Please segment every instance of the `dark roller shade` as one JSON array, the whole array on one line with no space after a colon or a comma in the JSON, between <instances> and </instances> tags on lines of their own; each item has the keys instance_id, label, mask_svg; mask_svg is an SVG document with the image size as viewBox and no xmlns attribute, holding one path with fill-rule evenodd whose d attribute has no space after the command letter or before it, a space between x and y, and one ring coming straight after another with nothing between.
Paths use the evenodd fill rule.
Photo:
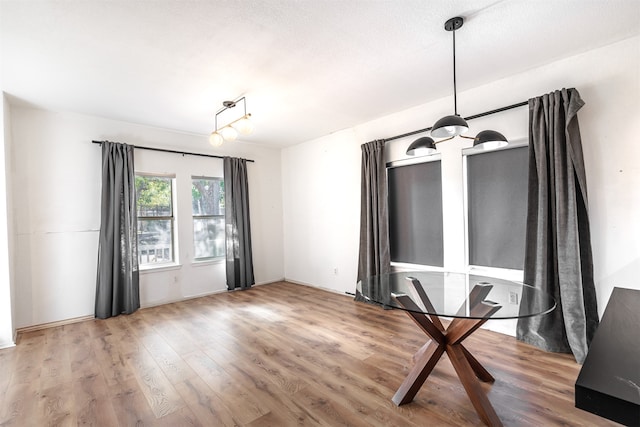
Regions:
<instances>
[{"instance_id":1,"label":"dark roller shade","mask_svg":"<svg viewBox=\"0 0 640 427\"><path fill-rule=\"evenodd\" d=\"M389 200L389 225L391 261L434 266L443 266L443 226L441 161L431 161L423 163L396 167L388 169Z\"/></svg>"},{"instance_id":2,"label":"dark roller shade","mask_svg":"<svg viewBox=\"0 0 640 427\"><path fill-rule=\"evenodd\" d=\"M468 227L469 241L469 264L473 265L522 270L524 265L525 230L527 211L528 146L510 149L471 155L467 156Z\"/></svg>"}]
</instances>

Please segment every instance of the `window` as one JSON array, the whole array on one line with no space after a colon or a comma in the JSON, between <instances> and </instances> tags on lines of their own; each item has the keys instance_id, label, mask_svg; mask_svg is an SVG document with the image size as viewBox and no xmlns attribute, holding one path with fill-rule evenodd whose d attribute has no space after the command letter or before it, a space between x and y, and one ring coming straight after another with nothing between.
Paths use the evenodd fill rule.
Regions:
<instances>
[{"instance_id":1,"label":"window","mask_svg":"<svg viewBox=\"0 0 640 427\"><path fill-rule=\"evenodd\" d=\"M208 259L225 256L225 239L224 202L224 181L220 178L192 177L192 204L193 224L194 246L195 259Z\"/></svg>"},{"instance_id":2,"label":"window","mask_svg":"<svg viewBox=\"0 0 640 427\"><path fill-rule=\"evenodd\" d=\"M173 242L174 238L173 193L173 178L164 176L136 175L136 205L138 221L138 257L140 266L153 266L173 262L174 258Z\"/></svg>"},{"instance_id":3,"label":"window","mask_svg":"<svg viewBox=\"0 0 640 427\"><path fill-rule=\"evenodd\" d=\"M468 259L469 265L477 266L523 270L524 258L527 206L528 156L528 145L513 148L465 156L467 173Z\"/></svg>"},{"instance_id":4,"label":"window","mask_svg":"<svg viewBox=\"0 0 640 427\"><path fill-rule=\"evenodd\" d=\"M443 267L443 214L441 164L440 159L407 165L388 168L389 226L391 261L396 262Z\"/></svg>"}]
</instances>

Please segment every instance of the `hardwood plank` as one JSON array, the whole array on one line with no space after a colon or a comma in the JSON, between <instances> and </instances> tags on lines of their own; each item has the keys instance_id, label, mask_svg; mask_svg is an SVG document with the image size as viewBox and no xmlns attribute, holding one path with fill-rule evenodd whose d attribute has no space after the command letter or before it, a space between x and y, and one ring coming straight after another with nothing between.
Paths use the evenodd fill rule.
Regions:
<instances>
[{"instance_id":1,"label":"hardwood plank","mask_svg":"<svg viewBox=\"0 0 640 427\"><path fill-rule=\"evenodd\" d=\"M118 394L110 400L113 407L119 425L124 426L151 426L155 425L156 419L147 402L142 392L133 388L129 390Z\"/></svg>"},{"instance_id":2,"label":"hardwood plank","mask_svg":"<svg viewBox=\"0 0 640 427\"><path fill-rule=\"evenodd\" d=\"M10 382L13 371L14 372L16 364L16 353L15 348L9 348L0 350L0 393L6 392Z\"/></svg>"},{"instance_id":3,"label":"hardwood plank","mask_svg":"<svg viewBox=\"0 0 640 427\"><path fill-rule=\"evenodd\" d=\"M92 338L88 326L91 322L79 322L63 326L63 341L68 354L69 365L72 379L78 379L88 376L101 374L101 370L94 351L91 344Z\"/></svg>"},{"instance_id":4,"label":"hardwood plank","mask_svg":"<svg viewBox=\"0 0 640 427\"><path fill-rule=\"evenodd\" d=\"M231 357L235 354L227 352L224 348L219 347L214 349L210 349L206 354L219 365L240 384L258 398L263 405L272 413L279 413L279 419L285 420L284 425L297 425L317 422L307 410L296 403L294 397L301 390L305 387L298 387L294 393L287 393L279 387L279 381L275 380L262 369L253 364L250 357Z\"/></svg>"},{"instance_id":5,"label":"hardwood plank","mask_svg":"<svg viewBox=\"0 0 640 427\"><path fill-rule=\"evenodd\" d=\"M321 421L321 425L330 426L356 426L370 427L369 422L362 417L358 412L347 409L342 403L335 399L329 394L325 393L314 386L310 386L298 392L299 400L306 410L313 414L314 418Z\"/></svg>"},{"instance_id":6,"label":"hardwood plank","mask_svg":"<svg viewBox=\"0 0 640 427\"><path fill-rule=\"evenodd\" d=\"M38 413L39 419L46 420L46 424L50 426L73 426L77 425L76 415L70 381L42 390L39 397Z\"/></svg>"},{"instance_id":7,"label":"hardwood plank","mask_svg":"<svg viewBox=\"0 0 640 427\"><path fill-rule=\"evenodd\" d=\"M103 335L96 339L92 340L92 348L95 355L96 359L100 365L103 374L108 385L112 386L125 383L135 377L134 373L126 362L126 353L130 351L120 347L121 341L109 333L108 335ZM127 345L137 348L137 342L128 342Z\"/></svg>"},{"instance_id":8,"label":"hardwood plank","mask_svg":"<svg viewBox=\"0 0 640 427\"><path fill-rule=\"evenodd\" d=\"M15 362L11 378L11 385L26 383L27 384L33 384L40 381L41 369L41 365L43 358L45 338L45 331L33 331L18 339L19 343L15 348L9 350L15 350Z\"/></svg>"},{"instance_id":9,"label":"hardwood plank","mask_svg":"<svg viewBox=\"0 0 640 427\"><path fill-rule=\"evenodd\" d=\"M200 349L198 343L189 338L189 336L184 334L184 332L172 322L160 313L159 318L160 322L153 327L166 341L170 345L174 351L180 355L183 355Z\"/></svg>"},{"instance_id":10,"label":"hardwood plank","mask_svg":"<svg viewBox=\"0 0 640 427\"><path fill-rule=\"evenodd\" d=\"M206 424L200 421L194 413L188 406L185 406L165 416L154 421L153 427L174 427L178 426L183 427L208 427L212 424Z\"/></svg>"},{"instance_id":11,"label":"hardwood plank","mask_svg":"<svg viewBox=\"0 0 640 427\"><path fill-rule=\"evenodd\" d=\"M38 410L38 405L40 398L39 381L32 383L20 383L12 384L8 389L0 405L0 426L13 426L36 425L41 424L42 418Z\"/></svg>"},{"instance_id":12,"label":"hardwood plank","mask_svg":"<svg viewBox=\"0 0 640 427\"><path fill-rule=\"evenodd\" d=\"M97 373L92 373L83 377L73 380L72 385L72 391L74 402L76 416L78 425L96 426L103 425L117 425L117 420L109 395L108 387L101 372Z\"/></svg>"},{"instance_id":13,"label":"hardwood plank","mask_svg":"<svg viewBox=\"0 0 640 427\"><path fill-rule=\"evenodd\" d=\"M271 427L294 426L294 425L301 426L319 426L324 425L312 418L306 419L298 420L294 422L289 418L282 414L274 412L270 412L247 424L247 427Z\"/></svg>"},{"instance_id":14,"label":"hardwood plank","mask_svg":"<svg viewBox=\"0 0 640 427\"><path fill-rule=\"evenodd\" d=\"M271 343L264 340L257 336L249 337L242 343L222 340L218 345L205 349L205 353L216 360L216 355L225 354L229 361L235 361L243 360L245 365L249 365L254 375L264 377L279 387L283 393L292 394L307 386L307 382L301 377L287 367L279 362L278 354L280 350ZM224 335L223 330L218 333ZM239 353L241 357L236 357Z\"/></svg>"},{"instance_id":15,"label":"hardwood plank","mask_svg":"<svg viewBox=\"0 0 640 427\"><path fill-rule=\"evenodd\" d=\"M41 372L40 376L41 382L41 387L44 389L50 388L62 383L70 382L71 376L71 367L69 357L68 348L63 337L64 335L63 326L46 329L45 334L43 357L41 364Z\"/></svg>"},{"instance_id":16,"label":"hardwood plank","mask_svg":"<svg viewBox=\"0 0 640 427\"><path fill-rule=\"evenodd\" d=\"M242 424L248 423L269 412L268 408L248 390L244 387L236 383L236 379L232 377L205 354L200 351L197 351L185 356L185 360L198 374L203 380L220 399L235 415Z\"/></svg>"},{"instance_id":17,"label":"hardwood plank","mask_svg":"<svg viewBox=\"0 0 640 427\"><path fill-rule=\"evenodd\" d=\"M189 366L178 353L176 353L173 349L159 334L152 333L148 333L139 339L153 358L169 381L173 384L178 383L186 379L198 376Z\"/></svg>"},{"instance_id":18,"label":"hardwood plank","mask_svg":"<svg viewBox=\"0 0 640 427\"><path fill-rule=\"evenodd\" d=\"M176 384L176 388L182 397L199 421L205 425L212 426L230 427L242 424L234 417L232 412L209 386L198 377L188 379L181 383Z\"/></svg>"},{"instance_id":19,"label":"hardwood plank","mask_svg":"<svg viewBox=\"0 0 640 427\"><path fill-rule=\"evenodd\" d=\"M126 359L150 407L156 418L160 418L172 413L184 407L185 403L162 371L148 352L145 347L140 347L137 352L128 354Z\"/></svg>"}]
</instances>

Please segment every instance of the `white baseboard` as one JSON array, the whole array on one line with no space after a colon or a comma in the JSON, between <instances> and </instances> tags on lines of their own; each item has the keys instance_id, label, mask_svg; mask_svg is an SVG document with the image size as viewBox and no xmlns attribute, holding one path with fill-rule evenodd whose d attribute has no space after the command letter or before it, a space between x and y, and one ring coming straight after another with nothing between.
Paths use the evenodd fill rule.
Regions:
<instances>
[{"instance_id":1,"label":"white baseboard","mask_svg":"<svg viewBox=\"0 0 640 427\"><path fill-rule=\"evenodd\" d=\"M21 328L17 328L16 333L16 337L15 341L17 342L17 338L20 334L29 332L51 328L75 323L94 319L94 315L90 315L67 319L41 324Z\"/></svg>"},{"instance_id":2,"label":"white baseboard","mask_svg":"<svg viewBox=\"0 0 640 427\"><path fill-rule=\"evenodd\" d=\"M189 300L208 296L222 293L229 292L227 288L217 290L189 296L178 299L171 299L158 301L148 304L141 305L141 309L149 308L167 304L176 303ZM253 284L255 286L259 286L266 285L279 282L285 280L283 279L280 280L263 282Z\"/></svg>"},{"instance_id":3,"label":"white baseboard","mask_svg":"<svg viewBox=\"0 0 640 427\"><path fill-rule=\"evenodd\" d=\"M157 301L147 304L141 305L140 309L144 309L158 306L186 301L193 299L204 297L211 295L227 292L227 289L220 289L222 290L217 290L194 295L177 299L170 299Z\"/></svg>"},{"instance_id":4,"label":"white baseboard","mask_svg":"<svg viewBox=\"0 0 640 427\"><path fill-rule=\"evenodd\" d=\"M15 339L14 342L0 342L0 350L8 348L15 347Z\"/></svg>"},{"instance_id":5,"label":"white baseboard","mask_svg":"<svg viewBox=\"0 0 640 427\"><path fill-rule=\"evenodd\" d=\"M308 283L295 280L286 278L282 280L284 281L295 284L305 286L324 291L353 298L353 295L350 295L342 291L334 290L336 289L327 288L315 285Z\"/></svg>"},{"instance_id":6,"label":"white baseboard","mask_svg":"<svg viewBox=\"0 0 640 427\"><path fill-rule=\"evenodd\" d=\"M276 280L272 280L256 283L255 282L255 286L267 285L270 284L286 281L286 280L284 277Z\"/></svg>"}]
</instances>

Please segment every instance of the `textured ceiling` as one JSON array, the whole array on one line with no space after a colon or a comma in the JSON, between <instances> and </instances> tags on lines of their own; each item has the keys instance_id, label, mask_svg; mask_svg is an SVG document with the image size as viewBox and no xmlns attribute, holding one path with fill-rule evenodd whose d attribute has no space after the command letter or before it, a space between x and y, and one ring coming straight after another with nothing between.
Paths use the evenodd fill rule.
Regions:
<instances>
[{"instance_id":1,"label":"textured ceiling","mask_svg":"<svg viewBox=\"0 0 640 427\"><path fill-rule=\"evenodd\" d=\"M458 84L459 91L636 35L640 33L640 1L634 0L282 0L206 1L150 0L0 1L1 87L16 102L59 111L70 111L203 135L203 140L214 128L214 115L224 101L246 94L248 111L252 113L257 130L243 141L273 146L292 145L452 94L451 69L451 34L442 29L446 19L463 15L466 24L456 33Z\"/></svg>"}]
</instances>

